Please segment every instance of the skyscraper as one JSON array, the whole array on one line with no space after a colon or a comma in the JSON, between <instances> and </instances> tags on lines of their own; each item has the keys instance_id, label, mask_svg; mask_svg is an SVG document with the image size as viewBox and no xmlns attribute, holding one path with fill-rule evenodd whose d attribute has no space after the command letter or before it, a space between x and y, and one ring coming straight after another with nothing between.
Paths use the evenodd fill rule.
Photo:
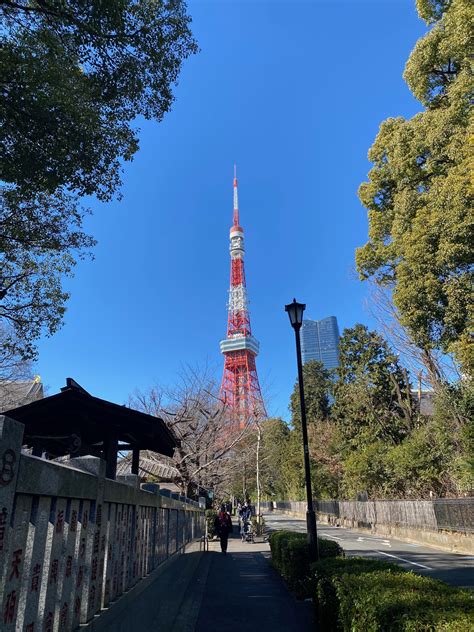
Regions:
<instances>
[{"instance_id":1,"label":"skyscraper","mask_svg":"<svg viewBox=\"0 0 474 632\"><path fill-rule=\"evenodd\" d=\"M339 352L338 348L339 340L339 330L336 316L331 316L320 320L303 320L301 332L301 341L303 364L310 360L317 360L321 362L327 370L337 368L339 361Z\"/></svg>"},{"instance_id":2,"label":"skyscraper","mask_svg":"<svg viewBox=\"0 0 474 632\"><path fill-rule=\"evenodd\" d=\"M237 181L236 173L234 173L234 201L233 224L230 230L230 248L231 268L228 310L227 337L220 342L220 348L225 357L223 377L221 387L221 395L234 417L236 425L242 427L251 419L255 417L261 418L266 416L266 411L260 388L257 372L255 359L259 351L259 344L257 340L252 334L248 309L244 262L244 232L239 220Z\"/></svg>"}]
</instances>

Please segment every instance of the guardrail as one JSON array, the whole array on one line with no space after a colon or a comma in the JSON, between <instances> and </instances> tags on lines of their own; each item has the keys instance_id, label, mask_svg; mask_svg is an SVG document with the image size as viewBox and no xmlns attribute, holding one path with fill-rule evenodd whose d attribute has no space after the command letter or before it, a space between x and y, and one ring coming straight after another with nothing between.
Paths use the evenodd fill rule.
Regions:
<instances>
[{"instance_id":1,"label":"guardrail","mask_svg":"<svg viewBox=\"0 0 474 632\"><path fill-rule=\"evenodd\" d=\"M128 475L117 481L105 479L105 462L95 457L72 458L67 465L48 461L21 453L23 425L7 417L0 415L0 596L1 600L0 625L2 632L21 630L26 632L62 630L71 630L88 621L148 575L167 559L193 540L203 536L205 524L204 513L195 502L183 497L169 498L160 494L158 486L147 484L140 490L138 476Z\"/></svg>"}]
</instances>

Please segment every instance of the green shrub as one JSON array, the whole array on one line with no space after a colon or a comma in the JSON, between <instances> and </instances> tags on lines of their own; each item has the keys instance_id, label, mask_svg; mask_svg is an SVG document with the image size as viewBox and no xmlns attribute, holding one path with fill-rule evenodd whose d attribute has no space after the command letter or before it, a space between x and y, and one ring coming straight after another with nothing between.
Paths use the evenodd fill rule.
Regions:
<instances>
[{"instance_id":1,"label":"green shrub","mask_svg":"<svg viewBox=\"0 0 474 632\"><path fill-rule=\"evenodd\" d=\"M215 523L215 518L216 518L218 514L215 510L211 509L207 509L205 512L207 527L208 536L210 537L214 537L216 535L214 523Z\"/></svg>"},{"instance_id":2,"label":"green shrub","mask_svg":"<svg viewBox=\"0 0 474 632\"><path fill-rule=\"evenodd\" d=\"M290 589L296 592L298 596L303 598L314 595L315 585L310 570L309 548L306 534L289 531L278 531L271 534L269 540L272 553L272 563L289 585ZM318 546L320 558L326 558L344 554L343 549L335 542L318 538Z\"/></svg>"},{"instance_id":3,"label":"green shrub","mask_svg":"<svg viewBox=\"0 0 474 632\"><path fill-rule=\"evenodd\" d=\"M332 540L328 540L323 538L318 538L318 542L319 558L321 560L331 558L342 557L346 556L345 555L344 549L336 542Z\"/></svg>"},{"instance_id":4,"label":"green shrub","mask_svg":"<svg viewBox=\"0 0 474 632\"><path fill-rule=\"evenodd\" d=\"M404 572L401 567L393 563L388 563L373 559L352 557L346 558L337 557L332 559L328 558L312 564L310 568L311 580L310 584L315 590L317 614L321 629L329 632L340 629L339 625L339 606L335 582L336 578L346 574L358 575L364 573L390 569L394 572Z\"/></svg>"},{"instance_id":5,"label":"green shrub","mask_svg":"<svg viewBox=\"0 0 474 632\"><path fill-rule=\"evenodd\" d=\"M312 573L316 583L316 594L319 626L326 631L342 630L346 632L381 632L387 630L395 632L462 632L474 629L474 604L472 596L469 592L452 587L442 582L406 571L398 565L365 558L348 558L322 561L312 566Z\"/></svg>"},{"instance_id":6,"label":"green shrub","mask_svg":"<svg viewBox=\"0 0 474 632\"><path fill-rule=\"evenodd\" d=\"M281 546L282 542L286 539L291 532L287 531L277 531L270 534L269 539L270 546L272 555L272 563L277 570L281 573Z\"/></svg>"}]
</instances>

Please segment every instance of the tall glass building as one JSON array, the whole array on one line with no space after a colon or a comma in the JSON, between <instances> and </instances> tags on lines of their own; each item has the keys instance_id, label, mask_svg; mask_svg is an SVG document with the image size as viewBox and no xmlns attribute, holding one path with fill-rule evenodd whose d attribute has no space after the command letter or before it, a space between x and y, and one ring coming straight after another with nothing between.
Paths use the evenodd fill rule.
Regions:
<instances>
[{"instance_id":1,"label":"tall glass building","mask_svg":"<svg viewBox=\"0 0 474 632\"><path fill-rule=\"evenodd\" d=\"M301 343L303 364L310 360L319 360L327 370L337 368L339 362L339 352L338 348L339 340L339 330L336 316L331 316L320 320L303 320L301 332Z\"/></svg>"}]
</instances>

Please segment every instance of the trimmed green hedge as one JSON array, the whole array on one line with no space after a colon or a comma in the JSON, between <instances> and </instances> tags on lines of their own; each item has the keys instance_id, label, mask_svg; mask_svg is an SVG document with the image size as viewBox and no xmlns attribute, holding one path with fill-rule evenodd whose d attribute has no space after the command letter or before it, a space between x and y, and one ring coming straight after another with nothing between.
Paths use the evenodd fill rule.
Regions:
<instances>
[{"instance_id":1,"label":"trimmed green hedge","mask_svg":"<svg viewBox=\"0 0 474 632\"><path fill-rule=\"evenodd\" d=\"M345 557L342 548L335 542L318 538L320 562L310 564L306 535L289 531L276 531L269 536L273 564L293 590L301 597L314 596L317 608L319 629L328 632L474 632L474 595L468 591L456 588L439 581L407 571L397 564L367 558Z\"/></svg>"},{"instance_id":2,"label":"trimmed green hedge","mask_svg":"<svg viewBox=\"0 0 474 632\"><path fill-rule=\"evenodd\" d=\"M288 584L291 590L295 591L299 597L309 597L314 593L315 585L311 578L308 541L306 534L289 531L278 531L270 534L269 539L272 555L272 563L284 578ZM320 559L345 555L343 549L335 542L318 537L318 543Z\"/></svg>"},{"instance_id":3,"label":"trimmed green hedge","mask_svg":"<svg viewBox=\"0 0 474 632\"><path fill-rule=\"evenodd\" d=\"M468 632L474 629L474 599L472 593L448 585L440 581L406 571L398 565L366 558L338 558L319 561L310 568L316 584L316 597L319 627L328 632L340 630L347 632L382 632L388 630L392 632Z\"/></svg>"}]
</instances>

